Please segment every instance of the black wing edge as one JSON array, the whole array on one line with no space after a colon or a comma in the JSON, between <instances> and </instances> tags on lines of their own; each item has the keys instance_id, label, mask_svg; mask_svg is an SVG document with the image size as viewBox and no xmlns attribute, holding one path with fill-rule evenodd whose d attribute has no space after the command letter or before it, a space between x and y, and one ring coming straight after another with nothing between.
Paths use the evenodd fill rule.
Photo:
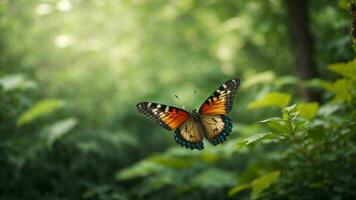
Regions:
<instances>
[{"instance_id":1,"label":"black wing edge","mask_svg":"<svg viewBox=\"0 0 356 200\"><path fill-rule=\"evenodd\" d=\"M164 107L165 110L166 105L162 105L158 103L150 102L140 102L136 104L136 108L138 112L142 113L146 116L152 120L157 124L162 127L168 130L171 130L170 127L161 120L159 119L157 115L154 114L152 110L155 108L157 108L157 105L161 105L161 108L159 108L159 112L160 111L162 110L160 109Z\"/></svg>"},{"instance_id":2,"label":"black wing edge","mask_svg":"<svg viewBox=\"0 0 356 200\"><path fill-rule=\"evenodd\" d=\"M189 112L186 111L182 109L175 107L153 102L141 102L136 105L136 107L137 111L144 114L144 115L148 117L155 122L155 123L168 130L174 130L168 126L165 122L160 119L158 113L167 111L166 109L168 109L168 111L171 111L174 109L183 112L188 113L186 114L190 115ZM158 112L156 113L154 113L153 109L157 109Z\"/></svg>"},{"instance_id":3,"label":"black wing edge","mask_svg":"<svg viewBox=\"0 0 356 200\"><path fill-rule=\"evenodd\" d=\"M225 82L216 89L206 100L202 105L199 110L199 112L201 111L202 107L205 103L208 103L209 105L209 99L214 98L212 97L217 97L220 95L220 91L224 91L229 90L231 91L231 94L229 94L227 103L226 107L227 107L226 113L228 113L232 110L233 102L236 92L238 89L240 85L240 78L233 78Z\"/></svg>"},{"instance_id":4,"label":"black wing edge","mask_svg":"<svg viewBox=\"0 0 356 200\"><path fill-rule=\"evenodd\" d=\"M237 91L240 85L240 79L238 78L234 78L227 81L222 85L218 88L221 90L223 89L228 90L230 89L231 90L231 94L228 96L227 107L227 113L229 113L232 109L234 99ZM224 86L223 88L224 84L228 86L225 89ZM216 92L215 90L214 94Z\"/></svg>"}]
</instances>

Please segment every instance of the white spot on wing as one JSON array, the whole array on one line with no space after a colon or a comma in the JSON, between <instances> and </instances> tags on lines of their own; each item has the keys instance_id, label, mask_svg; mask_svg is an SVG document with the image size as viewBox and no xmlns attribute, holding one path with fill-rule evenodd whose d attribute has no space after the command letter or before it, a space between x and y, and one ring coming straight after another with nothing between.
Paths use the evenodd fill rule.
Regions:
<instances>
[{"instance_id":1,"label":"white spot on wing","mask_svg":"<svg viewBox=\"0 0 356 200\"><path fill-rule=\"evenodd\" d=\"M224 87L222 88L227 88L227 85L225 84L221 85Z\"/></svg>"},{"instance_id":2,"label":"white spot on wing","mask_svg":"<svg viewBox=\"0 0 356 200\"><path fill-rule=\"evenodd\" d=\"M161 104L157 104L157 106L155 107L160 108L161 106Z\"/></svg>"},{"instance_id":3,"label":"white spot on wing","mask_svg":"<svg viewBox=\"0 0 356 200\"><path fill-rule=\"evenodd\" d=\"M151 103L149 103L148 102L147 107L149 107L153 104Z\"/></svg>"},{"instance_id":4,"label":"white spot on wing","mask_svg":"<svg viewBox=\"0 0 356 200\"><path fill-rule=\"evenodd\" d=\"M170 111L169 110L169 106L166 106L165 111L166 112Z\"/></svg>"},{"instance_id":5,"label":"white spot on wing","mask_svg":"<svg viewBox=\"0 0 356 200\"><path fill-rule=\"evenodd\" d=\"M157 109L153 109L152 111L156 116L157 114Z\"/></svg>"}]
</instances>

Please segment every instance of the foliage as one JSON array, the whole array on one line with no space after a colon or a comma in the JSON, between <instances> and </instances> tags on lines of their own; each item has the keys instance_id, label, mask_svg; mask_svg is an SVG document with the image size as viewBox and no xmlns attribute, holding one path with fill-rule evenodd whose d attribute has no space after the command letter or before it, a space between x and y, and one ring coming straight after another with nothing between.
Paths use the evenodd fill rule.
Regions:
<instances>
[{"instance_id":1,"label":"foliage","mask_svg":"<svg viewBox=\"0 0 356 200\"><path fill-rule=\"evenodd\" d=\"M31 122L40 117L48 115L52 113L62 106L63 103L61 101L54 99L45 99L43 100L42 100L33 105L33 106L31 109L20 115L17 121L17 124L20 126Z\"/></svg>"},{"instance_id":2,"label":"foliage","mask_svg":"<svg viewBox=\"0 0 356 200\"><path fill-rule=\"evenodd\" d=\"M349 35L351 20L344 1L310 1L310 24L315 37L316 47L315 58L321 77L311 80L301 80L294 73L294 63L286 20L285 0L236 1L202 1L194 0L172 1L130 1L38 0L19 1L3 0L0 5L0 199L228 199L355 199L355 105L355 63ZM206 142L202 152L188 150L177 146L172 136L135 112L135 104L140 101L154 101L177 106L198 107L219 84L232 77L240 77L242 84L238 92L233 109L229 115L233 120L233 130L226 143L214 147ZM303 102L297 92L300 85L319 90L323 96L321 102ZM174 94L181 100L175 101Z\"/></svg>"},{"instance_id":3,"label":"foliage","mask_svg":"<svg viewBox=\"0 0 356 200\"><path fill-rule=\"evenodd\" d=\"M262 191L269 187L279 176L280 175L280 171L274 171L267 174L257 178L253 180L250 184L246 184L238 185L233 188L229 191L229 196L232 196L238 192L241 192L239 191L249 188L247 187L252 187L252 193L251 198L253 199L258 197Z\"/></svg>"},{"instance_id":4,"label":"foliage","mask_svg":"<svg viewBox=\"0 0 356 200\"><path fill-rule=\"evenodd\" d=\"M252 144L256 145L265 141L284 144L284 153L281 158L274 160L274 167L282 171L282 175L270 190L261 195L252 191L252 198L271 199L283 199L287 198L298 199L307 199L311 198L316 199L322 198L339 199L351 199L356 197L356 192L347 188L352 188L356 183L352 178L356 175L353 169L356 167L356 163L352 159L355 153L356 146L354 133L356 129L355 118L355 105L356 99L353 95L356 89L356 84L352 74L348 74L341 79L352 83L349 87L341 88L333 94L340 97L320 107L317 103L302 103L284 108L282 108L282 116L267 119L262 121L269 129L269 133L262 133L251 136L239 142L238 145L248 147ZM230 196L247 188L246 182L235 186L229 193ZM330 66L331 70L338 73L340 71L335 66L345 69L352 64L349 63L339 64ZM347 95L341 96L339 90L349 90L350 97ZM336 100L347 104L335 104ZM336 80L335 84L340 80Z\"/></svg>"},{"instance_id":5,"label":"foliage","mask_svg":"<svg viewBox=\"0 0 356 200\"><path fill-rule=\"evenodd\" d=\"M291 99L291 96L287 94L275 92L272 92L265 95L265 96L260 99L257 100L250 103L249 104L247 108L249 109L253 109L267 107L272 106L283 107L287 105Z\"/></svg>"}]
</instances>

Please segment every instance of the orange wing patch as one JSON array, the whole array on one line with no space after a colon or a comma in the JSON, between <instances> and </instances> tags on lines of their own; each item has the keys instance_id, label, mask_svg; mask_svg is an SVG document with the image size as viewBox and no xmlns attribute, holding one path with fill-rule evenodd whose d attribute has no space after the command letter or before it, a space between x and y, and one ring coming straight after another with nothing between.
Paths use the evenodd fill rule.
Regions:
<instances>
[{"instance_id":1,"label":"orange wing patch","mask_svg":"<svg viewBox=\"0 0 356 200\"><path fill-rule=\"evenodd\" d=\"M136 105L138 111L144 114L154 121L159 125L164 128L168 130L172 130L177 128L182 124L187 121L190 117L189 113L181 109L174 107L155 103L149 102L142 102Z\"/></svg>"},{"instance_id":2,"label":"orange wing patch","mask_svg":"<svg viewBox=\"0 0 356 200\"><path fill-rule=\"evenodd\" d=\"M162 121L169 126L170 129L172 130L177 128L182 124L188 119L190 115L185 111L176 108L170 107L172 109L167 112L162 112L159 114L161 118Z\"/></svg>"},{"instance_id":3,"label":"orange wing patch","mask_svg":"<svg viewBox=\"0 0 356 200\"><path fill-rule=\"evenodd\" d=\"M236 91L239 87L240 81L239 79L231 79L219 87L202 105L199 110L199 113L203 115L224 115L230 112L232 108L233 102L233 100L235 96Z\"/></svg>"},{"instance_id":4,"label":"orange wing patch","mask_svg":"<svg viewBox=\"0 0 356 200\"><path fill-rule=\"evenodd\" d=\"M200 113L210 115L222 115L226 114L226 110L225 101L226 96L221 96L217 97L212 97L207 100L202 106L200 110Z\"/></svg>"}]
</instances>

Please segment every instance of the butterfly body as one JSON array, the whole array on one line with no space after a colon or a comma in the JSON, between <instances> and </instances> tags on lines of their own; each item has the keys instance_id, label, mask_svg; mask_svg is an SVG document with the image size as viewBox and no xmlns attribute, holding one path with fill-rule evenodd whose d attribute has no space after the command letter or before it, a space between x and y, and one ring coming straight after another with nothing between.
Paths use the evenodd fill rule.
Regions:
<instances>
[{"instance_id":1,"label":"butterfly body","mask_svg":"<svg viewBox=\"0 0 356 200\"><path fill-rule=\"evenodd\" d=\"M214 145L216 145L224 142L232 129L232 121L226 114L230 112L232 108L233 99L240 82L239 79L231 79L219 87L202 105L198 110L194 109L190 113L182 109L171 106L150 102L140 102L137 106L138 111L149 117L162 127L168 130L174 130L174 138L177 143L187 148L202 150L204 147L203 142L204 138Z\"/></svg>"},{"instance_id":2,"label":"butterfly body","mask_svg":"<svg viewBox=\"0 0 356 200\"><path fill-rule=\"evenodd\" d=\"M199 121L200 121L200 116L196 109L195 109L191 111L191 116L192 116L194 120Z\"/></svg>"}]
</instances>

